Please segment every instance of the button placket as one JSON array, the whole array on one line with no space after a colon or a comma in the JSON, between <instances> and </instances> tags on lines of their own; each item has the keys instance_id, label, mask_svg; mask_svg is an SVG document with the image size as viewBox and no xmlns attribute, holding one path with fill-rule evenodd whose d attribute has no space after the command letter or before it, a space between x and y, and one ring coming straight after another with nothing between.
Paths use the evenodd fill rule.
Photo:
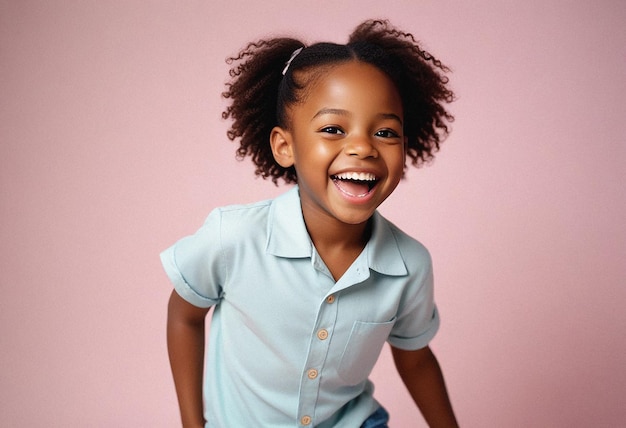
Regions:
<instances>
[{"instance_id":1,"label":"button placket","mask_svg":"<svg viewBox=\"0 0 626 428\"><path fill-rule=\"evenodd\" d=\"M329 330L335 323L337 309L337 305L328 304L328 298L324 298L319 307L317 321L310 337L309 351L305 365L305 369L302 375L299 400L299 407L298 412L300 424L304 426L313 424L313 416L315 412L324 363L328 354L330 343L328 339L330 335Z\"/></svg>"}]
</instances>

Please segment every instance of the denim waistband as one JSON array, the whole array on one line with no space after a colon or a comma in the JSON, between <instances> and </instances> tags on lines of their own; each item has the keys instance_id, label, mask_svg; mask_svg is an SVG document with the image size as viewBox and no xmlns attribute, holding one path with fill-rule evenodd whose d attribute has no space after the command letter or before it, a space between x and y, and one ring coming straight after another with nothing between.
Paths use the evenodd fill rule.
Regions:
<instances>
[{"instance_id":1,"label":"denim waistband","mask_svg":"<svg viewBox=\"0 0 626 428\"><path fill-rule=\"evenodd\" d=\"M387 411L383 407L379 407L373 414L368 417L361 426L361 428L388 428L389 415Z\"/></svg>"}]
</instances>

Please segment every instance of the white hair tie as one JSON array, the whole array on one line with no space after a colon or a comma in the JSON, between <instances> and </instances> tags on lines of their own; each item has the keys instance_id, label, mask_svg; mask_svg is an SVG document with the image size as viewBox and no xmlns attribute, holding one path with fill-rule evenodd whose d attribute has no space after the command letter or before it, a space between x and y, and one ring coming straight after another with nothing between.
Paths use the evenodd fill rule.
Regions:
<instances>
[{"instance_id":1,"label":"white hair tie","mask_svg":"<svg viewBox=\"0 0 626 428\"><path fill-rule=\"evenodd\" d=\"M291 55L291 56L287 62L282 72L283 77L287 72L289 68L291 63L294 59L304 48L304 46L295 50Z\"/></svg>"}]
</instances>

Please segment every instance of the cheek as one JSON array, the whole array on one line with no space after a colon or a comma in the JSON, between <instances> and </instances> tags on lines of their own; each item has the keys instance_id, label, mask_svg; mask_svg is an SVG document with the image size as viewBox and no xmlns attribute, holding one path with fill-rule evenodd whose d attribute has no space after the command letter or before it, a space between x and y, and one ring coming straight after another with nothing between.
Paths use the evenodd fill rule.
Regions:
<instances>
[{"instance_id":1,"label":"cheek","mask_svg":"<svg viewBox=\"0 0 626 428\"><path fill-rule=\"evenodd\" d=\"M304 141L303 143L299 143L296 147L296 154L297 158L302 159L304 163L302 167L311 164L315 164L319 165L328 162L328 164L335 154L332 146L318 142L312 141Z\"/></svg>"},{"instance_id":2,"label":"cheek","mask_svg":"<svg viewBox=\"0 0 626 428\"><path fill-rule=\"evenodd\" d=\"M390 175L395 175L402 176L405 167L406 161L406 153L403 148L399 150L390 151L387 155L386 163L387 163Z\"/></svg>"},{"instance_id":3,"label":"cheek","mask_svg":"<svg viewBox=\"0 0 626 428\"><path fill-rule=\"evenodd\" d=\"M337 148L331 145L323 144L316 144L311 153L318 158L321 162L325 162L330 163L337 155Z\"/></svg>"}]
</instances>

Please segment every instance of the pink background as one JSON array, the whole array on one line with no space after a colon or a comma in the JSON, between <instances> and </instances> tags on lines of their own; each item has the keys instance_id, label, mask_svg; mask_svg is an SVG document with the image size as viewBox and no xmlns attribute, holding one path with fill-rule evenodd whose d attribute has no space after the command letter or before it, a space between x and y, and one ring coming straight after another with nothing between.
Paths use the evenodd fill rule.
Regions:
<instances>
[{"instance_id":1,"label":"pink background","mask_svg":"<svg viewBox=\"0 0 626 428\"><path fill-rule=\"evenodd\" d=\"M452 84L459 98L452 108L457 117L453 132L433 166L411 172L381 211L428 246L434 255L442 329L432 345L441 361L458 417L465 427L614 427L626 424L626 324L624 310L626 299L626 149L626 4L622 1L361 1L269 2L217 1L0 1L0 426L171 427L179 422L165 349L164 326L170 286L160 267L157 253L178 238L196 229L213 206L267 198L285 190L253 178L251 164L234 161L234 146L226 140L220 96L228 69L223 60L256 36L295 31L310 41L329 40L344 42L350 30L363 19L382 16L417 35L431 51L453 67ZM374 373L379 398L392 412L392 428L424 425L395 373L386 348Z\"/></svg>"}]
</instances>

